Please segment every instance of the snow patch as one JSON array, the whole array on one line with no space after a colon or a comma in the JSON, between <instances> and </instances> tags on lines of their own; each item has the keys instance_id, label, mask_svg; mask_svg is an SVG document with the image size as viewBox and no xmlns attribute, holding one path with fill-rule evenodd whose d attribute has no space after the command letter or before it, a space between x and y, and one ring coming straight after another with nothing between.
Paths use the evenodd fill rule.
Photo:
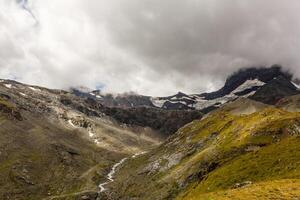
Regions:
<instances>
[{"instance_id":1,"label":"snow patch","mask_svg":"<svg viewBox=\"0 0 300 200\"><path fill-rule=\"evenodd\" d=\"M25 97L26 95L27 97L27 95L21 92L19 92L19 94Z\"/></svg>"},{"instance_id":2,"label":"snow patch","mask_svg":"<svg viewBox=\"0 0 300 200\"><path fill-rule=\"evenodd\" d=\"M197 98L198 103L197 101L195 108L199 110L212 106L220 107L224 104L235 99L239 97L239 96L235 95L237 93L242 92L246 90L250 89L254 87L259 87L265 85L265 83L257 79L252 79L254 80L248 80L246 81L241 85L229 94L222 97L211 100L206 101L204 100L200 100L200 102ZM242 97L246 98L255 94L255 91L253 91L249 93L242 96L240 97Z\"/></svg>"},{"instance_id":3,"label":"snow patch","mask_svg":"<svg viewBox=\"0 0 300 200\"><path fill-rule=\"evenodd\" d=\"M33 91L37 91L40 92L42 90L32 87L27 87Z\"/></svg>"},{"instance_id":4,"label":"snow patch","mask_svg":"<svg viewBox=\"0 0 300 200\"><path fill-rule=\"evenodd\" d=\"M201 110L207 108L211 106L219 107L226 103L235 99L239 97L243 97L247 98L255 93L255 91L249 92L249 93L242 96L239 96L235 94L238 93L249 90L250 89L256 87L260 87L266 84L266 83L261 81L257 79L250 79L252 80L247 80L233 91L231 93L219 98L214 99L210 100L206 100L205 97L201 97L195 94L178 98L175 96L168 100L168 99L163 100L160 98L151 98L152 103L157 107L158 107L162 108L166 102L168 102L174 104L178 103L192 107L193 107L198 110ZM196 102L192 105L187 102L191 101ZM300 85L295 86L300 89Z\"/></svg>"},{"instance_id":5,"label":"snow patch","mask_svg":"<svg viewBox=\"0 0 300 200\"><path fill-rule=\"evenodd\" d=\"M245 98L247 98L255 94L256 92L257 91L252 91L254 92L251 92L243 96Z\"/></svg>"},{"instance_id":6,"label":"snow patch","mask_svg":"<svg viewBox=\"0 0 300 200\"><path fill-rule=\"evenodd\" d=\"M187 105L187 102L178 100L179 101L172 101L174 102L170 101L166 101L172 104L175 104L180 103L186 105Z\"/></svg>"},{"instance_id":7,"label":"snow patch","mask_svg":"<svg viewBox=\"0 0 300 200\"><path fill-rule=\"evenodd\" d=\"M89 131L88 134L89 132L89 137L94 137L95 134L93 132Z\"/></svg>"},{"instance_id":8,"label":"snow patch","mask_svg":"<svg viewBox=\"0 0 300 200\"><path fill-rule=\"evenodd\" d=\"M72 120L68 120L68 123L72 126L76 128L78 128L73 124Z\"/></svg>"},{"instance_id":9,"label":"snow patch","mask_svg":"<svg viewBox=\"0 0 300 200\"><path fill-rule=\"evenodd\" d=\"M151 101L153 105L160 108L163 107L164 103L168 100L161 100L158 98L151 98Z\"/></svg>"},{"instance_id":10,"label":"snow patch","mask_svg":"<svg viewBox=\"0 0 300 200\"><path fill-rule=\"evenodd\" d=\"M189 100L193 101L194 100L190 97L187 97L185 96L180 99L183 99Z\"/></svg>"},{"instance_id":11,"label":"snow patch","mask_svg":"<svg viewBox=\"0 0 300 200\"><path fill-rule=\"evenodd\" d=\"M4 84L4 86L10 89L12 88L12 85L10 84Z\"/></svg>"},{"instance_id":12,"label":"snow patch","mask_svg":"<svg viewBox=\"0 0 300 200\"><path fill-rule=\"evenodd\" d=\"M254 87L257 87L265 85L265 83L257 79L252 79L254 80L248 80L246 81L232 92L233 94L238 93L244 91L248 89L250 89Z\"/></svg>"},{"instance_id":13,"label":"snow patch","mask_svg":"<svg viewBox=\"0 0 300 200\"><path fill-rule=\"evenodd\" d=\"M291 81L292 84L299 90L300 90L300 85L295 83L296 82Z\"/></svg>"},{"instance_id":14,"label":"snow patch","mask_svg":"<svg viewBox=\"0 0 300 200\"><path fill-rule=\"evenodd\" d=\"M147 153L148 152L139 152L141 153L137 153L132 156L132 158L135 158L141 155L143 155Z\"/></svg>"}]
</instances>

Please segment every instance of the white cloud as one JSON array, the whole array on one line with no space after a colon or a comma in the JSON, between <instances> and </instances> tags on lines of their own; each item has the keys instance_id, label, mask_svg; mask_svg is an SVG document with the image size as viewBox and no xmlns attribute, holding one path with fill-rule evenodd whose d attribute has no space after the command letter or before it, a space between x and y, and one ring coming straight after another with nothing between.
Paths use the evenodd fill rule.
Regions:
<instances>
[{"instance_id":1,"label":"white cloud","mask_svg":"<svg viewBox=\"0 0 300 200\"><path fill-rule=\"evenodd\" d=\"M105 85L104 90L110 92L120 92L133 91L144 94L155 95L168 95L180 90L186 92L197 93L218 88L226 76L240 67L252 65L268 65L279 63L284 65L300 75L300 60L298 54L300 50L300 14L300 2L296 0L285 2L281 0L205 0L201 1L193 0L182 1L178 0L112 0L108 1L88 0L28 0L28 7L36 18L38 22L15 1L7 0L0 0L0 76L4 78L16 78L20 81L57 88L65 88L76 85L84 85L91 87L101 84Z\"/></svg>"}]
</instances>

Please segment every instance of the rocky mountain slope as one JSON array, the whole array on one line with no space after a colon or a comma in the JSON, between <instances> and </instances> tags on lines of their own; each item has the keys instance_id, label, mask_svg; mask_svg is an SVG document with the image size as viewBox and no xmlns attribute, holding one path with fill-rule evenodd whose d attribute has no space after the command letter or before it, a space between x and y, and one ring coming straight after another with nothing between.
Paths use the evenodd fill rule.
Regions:
<instances>
[{"instance_id":1,"label":"rocky mountain slope","mask_svg":"<svg viewBox=\"0 0 300 200\"><path fill-rule=\"evenodd\" d=\"M148 127L159 132L161 137L165 137L172 134L178 130L182 126L189 122L193 121L195 119L200 119L203 115L200 111L180 110L167 110L151 107L136 107L131 108L109 107L104 106L98 101L92 98L77 98L76 101L71 94L67 95L62 96L61 103L74 109L87 114L87 115L98 116L104 115L114 120L127 126L131 126Z\"/></svg>"},{"instance_id":2,"label":"rocky mountain slope","mask_svg":"<svg viewBox=\"0 0 300 200\"><path fill-rule=\"evenodd\" d=\"M67 92L26 85L12 81L0 80L0 199L56 199L62 196L67 196L72 199L82 197L90 198L98 196L99 189L98 185L106 180L106 175L114 164L124 157L145 151L159 144L163 140L160 133L148 127L131 126L120 123L107 115L87 104L81 99ZM76 104L76 108L66 104L66 96L69 102Z\"/></svg>"},{"instance_id":3,"label":"rocky mountain slope","mask_svg":"<svg viewBox=\"0 0 300 200\"><path fill-rule=\"evenodd\" d=\"M260 68L250 68L242 69L229 76L222 88L216 92L190 95L180 92L174 95L166 97L153 97L134 94L133 93L118 95L107 95L101 94L101 91L93 91L89 92L72 89L73 93L79 96L84 97L92 98L104 105L111 107L125 108L148 107L154 107L169 110L199 110L203 113L207 113L217 108L226 103L234 100L240 97L250 98L268 104L275 104L282 98L300 93L299 89L299 85L294 82L291 74L282 70L281 66L275 65L270 68L258 67Z\"/></svg>"},{"instance_id":4,"label":"rocky mountain slope","mask_svg":"<svg viewBox=\"0 0 300 200\"><path fill-rule=\"evenodd\" d=\"M296 199L300 197L300 191L297 187L300 183L300 115L250 100L239 100L212 113L204 119L195 121L185 126L156 149L129 161L121 167L116 175L116 181L109 186L113 199L244 199ZM252 107L251 111L243 112L250 104Z\"/></svg>"},{"instance_id":5,"label":"rocky mountain slope","mask_svg":"<svg viewBox=\"0 0 300 200\"><path fill-rule=\"evenodd\" d=\"M291 112L300 112L300 95L293 95L295 96L291 96L281 99L278 103L277 101L276 107L278 107Z\"/></svg>"},{"instance_id":6,"label":"rocky mountain slope","mask_svg":"<svg viewBox=\"0 0 300 200\"><path fill-rule=\"evenodd\" d=\"M60 90L53 90L36 86L32 86L8 80L0 80L0 160L1 180L0 199L39 199L48 197L52 199L68 196L72 199L76 195L83 196L87 195L98 196L99 189L98 184L105 181L110 168L122 158L146 151L156 146L168 136L175 132L182 126L194 120L202 118L202 113L198 111L171 111L148 107L134 108L116 108L104 106L93 98L80 97L68 92ZM43 170L48 172L42 175Z\"/></svg>"},{"instance_id":7,"label":"rocky mountain slope","mask_svg":"<svg viewBox=\"0 0 300 200\"><path fill-rule=\"evenodd\" d=\"M226 103L234 100L240 97L250 98L268 104L274 104L282 98L300 93L299 86L294 82L291 74L282 70L281 66L275 65L270 68L266 68L262 67L258 68L250 68L242 69L236 72L229 77L227 79L223 87L219 90L215 92L199 94L189 95L183 93L179 93L173 96L167 97L152 98L154 106L161 107L167 109L193 109L200 110L204 113L207 113L217 108Z\"/></svg>"}]
</instances>

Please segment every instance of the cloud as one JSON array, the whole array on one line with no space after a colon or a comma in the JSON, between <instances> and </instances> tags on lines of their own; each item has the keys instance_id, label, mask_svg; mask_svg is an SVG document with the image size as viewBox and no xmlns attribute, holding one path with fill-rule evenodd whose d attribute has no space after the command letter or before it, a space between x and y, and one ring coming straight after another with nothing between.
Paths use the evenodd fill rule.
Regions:
<instances>
[{"instance_id":1,"label":"cloud","mask_svg":"<svg viewBox=\"0 0 300 200\"><path fill-rule=\"evenodd\" d=\"M95 0L53 0L49 1L39 0L28 0L25 10L20 7L18 3L10 0L0 0L0 76L6 78L16 78L21 81L57 88L66 88L76 85L84 85L92 88L102 84L106 92L124 92L131 91L151 95L167 95L180 91L191 93L199 93L204 91L217 89L228 75L239 68L245 66L271 65L277 63L284 65L294 73L300 77L300 58L298 54L300 50L300 16L299 12L300 4L299 0L291 0L287 2L280 0L201 0L163 0L132 0L128 1L120 0L101 1ZM28 10L34 15L39 24L32 17Z\"/></svg>"},{"instance_id":2,"label":"cloud","mask_svg":"<svg viewBox=\"0 0 300 200\"><path fill-rule=\"evenodd\" d=\"M38 22L34 14L31 9L28 5L28 0L17 0L17 3L26 11L27 11L30 16L38 23Z\"/></svg>"}]
</instances>

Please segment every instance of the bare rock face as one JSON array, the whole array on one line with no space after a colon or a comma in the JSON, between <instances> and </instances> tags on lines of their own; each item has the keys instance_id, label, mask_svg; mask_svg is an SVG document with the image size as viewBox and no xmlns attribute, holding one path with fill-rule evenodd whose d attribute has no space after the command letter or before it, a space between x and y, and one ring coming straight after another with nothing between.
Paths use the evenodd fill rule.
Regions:
<instances>
[{"instance_id":1,"label":"bare rock face","mask_svg":"<svg viewBox=\"0 0 300 200\"><path fill-rule=\"evenodd\" d=\"M131 125L135 125L145 127L149 127L159 131L165 136L169 136L176 132L179 128L188 123L196 119L201 119L202 115L201 111L196 111L174 110L164 110L155 108L143 107L137 108L122 109L112 108L107 108L102 111L107 115L110 116L120 122Z\"/></svg>"},{"instance_id":2,"label":"bare rock face","mask_svg":"<svg viewBox=\"0 0 300 200\"><path fill-rule=\"evenodd\" d=\"M239 86L246 82L244 81L257 79L265 83L267 83L273 80L274 78L279 77L283 77L288 80L292 80L292 75L283 71L281 66L279 65L273 65L271 68L257 67L242 69L234 73L230 76L228 77L224 86L224 87L219 90L215 92L203 94L203 97L204 95L206 99L213 99L221 97L228 94L233 91ZM256 87L253 91L257 91L260 87Z\"/></svg>"},{"instance_id":3,"label":"bare rock face","mask_svg":"<svg viewBox=\"0 0 300 200\"><path fill-rule=\"evenodd\" d=\"M233 188L235 189L240 188L246 187L253 184L252 181L247 181L240 183L236 183Z\"/></svg>"},{"instance_id":4,"label":"bare rock face","mask_svg":"<svg viewBox=\"0 0 300 200\"><path fill-rule=\"evenodd\" d=\"M270 104L274 105L280 101L282 99L286 97L296 95L300 93L300 92L296 86L292 84L291 80L283 76L280 76L275 79L272 80L262 87L252 96L250 98L254 100L268 104Z\"/></svg>"},{"instance_id":5,"label":"bare rock face","mask_svg":"<svg viewBox=\"0 0 300 200\"><path fill-rule=\"evenodd\" d=\"M196 119L200 119L202 117L202 113L200 111L184 110L166 110L157 108L149 107L124 108L110 107L106 107L94 99L88 98L84 100L80 99L72 98L69 96L63 96L60 101L65 105L73 108L89 116L101 116L105 115L112 118L118 122L132 126L149 127L162 133L164 137L172 134L176 132L179 128L188 123Z\"/></svg>"}]
</instances>

